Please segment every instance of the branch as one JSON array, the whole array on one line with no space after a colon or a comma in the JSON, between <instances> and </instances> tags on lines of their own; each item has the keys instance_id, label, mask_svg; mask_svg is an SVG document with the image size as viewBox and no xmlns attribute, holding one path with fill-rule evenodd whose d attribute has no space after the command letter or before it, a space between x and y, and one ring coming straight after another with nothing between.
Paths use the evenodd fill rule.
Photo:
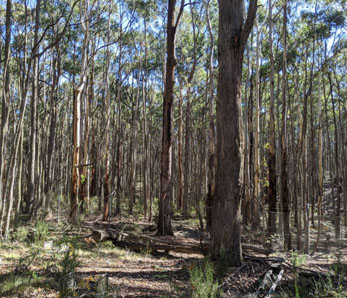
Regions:
<instances>
[{"instance_id":1,"label":"branch","mask_svg":"<svg viewBox=\"0 0 347 298\"><path fill-rule=\"evenodd\" d=\"M73 3L70 13L68 17L65 25L61 33L59 34L58 35L57 39L42 50L41 52L34 55L30 58L33 59L42 56L46 51L55 46L59 43L61 39L64 35L67 28L73 12L75 5L81 0L78 0ZM63 16L61 16L56 23L47 26L40 39L34 47L32 53L33 53L35 48L40 44L44 37L49 27L53 26L59 22L62 17Z\"/></svg>"},{"instance_id":2,"label":"branch","mask_svg":"<svg viewBox=\"0 0 347 298\"><path fill-rule=\"evenodd\" d=\"M74 167L77 168L87 167L92 165L95 163L93 162L86 164L75 165Z\"/></svg>"},{"instance_id":3,"label":"branch","mask_svg":"<svg viewBox=\"0 0 347 298\"><path fill-rule=\"evenodd\" d=\"M177 17L174 28L175 28L175 30L177 29L181 16L182 16L185 5L185 0L181 0L181 3L179 11Z\"/></svg>"},{"instance_id":4,"label":"branch","mask_svg":"<svg viewBox=\"0 0 347 298\"><path fill-rule=\"evenodd\" d=\"M243 29L241 33L241 46L244 47L247 41L249 35L252 29L256 15L257 7L257 0L250 0L250 1L247 14L247 18Z\"/></svg>"}]
</instances>

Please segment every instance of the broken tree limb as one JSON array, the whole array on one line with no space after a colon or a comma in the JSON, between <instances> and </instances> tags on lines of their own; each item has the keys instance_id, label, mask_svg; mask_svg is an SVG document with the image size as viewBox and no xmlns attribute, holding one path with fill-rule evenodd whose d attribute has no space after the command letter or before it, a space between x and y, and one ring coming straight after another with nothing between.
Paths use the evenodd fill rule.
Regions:
<instances>
[{"instance_id":1,"label":"broken tree limb","mask_svg":"<svg viewBox=\"0 0 347 298\"><path fill-rule=\"evenodd\" d=\"M280 273L277 276L276 280L272 285L268 293L265 297L265 298L269 298L273 297L274 294L276 289L280 282L282 278L284 273L284 269L281 269Z\"/></svg>"},{"instance_id":2,"label":"broken tree limb","mask_svg":"<svg viewBox=\"0 0 347 298\"><path fill-rule=\"evenodd\" d=\"M267 287L271 284L273 283L272 277L272 269L271 269L266 272L266 273L263 280L256 293L257 297L265 292Z\"/></svg>"},{"instance_id":3,"label":"broken tree limb","mask_svg":"<svg viewBox=\"0 0 347 298\"><path fill-rule=\"evenodd\" d=\"M96 242L100 242L104 241L117 239L118 235L118 233L114 231L98 230L93 230L92 235L89 237L92 237Z\"/></svg>"}]
</instances>

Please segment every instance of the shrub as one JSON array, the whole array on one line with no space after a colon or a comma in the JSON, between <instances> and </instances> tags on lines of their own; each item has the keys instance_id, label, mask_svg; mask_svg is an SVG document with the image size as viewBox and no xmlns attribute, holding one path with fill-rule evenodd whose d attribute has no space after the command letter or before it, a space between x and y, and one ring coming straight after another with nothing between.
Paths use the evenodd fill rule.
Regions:
<instances>
[{"instance_id":1,"label":"shrub","mask_svg":"<svg viewBox=\"0 0 347 298\"><path fill-rule=\"evenodd\" d=\"M33 239L35 243L44 241L47 239L49 232L49 228L48 224L44 221L43 220L40 220L36 221L33 231Z\"/></svg>"},{"instance_id":2,"label":"shrub","mask_svg":"<svg viewBox=\"0 0 347 298\"><path fill-rule=\"evenodd\" d=\"M73 296L76 286L75 272L76 266L77 268L79 264L77 251L75 247L70 242L69 247L69 248L66 252L63 259L60 261L59 266L61 269L59 273L60 287L60 296L62 297L69 296Z\"/></svg>"},{"instance_id":3,"label":"shrub","mask_svg":"<svg viewBox=\"0 0 347 298\"><path fill-rule=\"evenodd\" d=\"M210 260L206 260L203 264L199 266L193 265L189 272L190 276L190 280L192 288L192 298L213 298L221 296L222 292L219 288L218 282L214 279L214 271L212 263Z\"/></svg>"},{"instance_id":4,"label":"shrub","mask_svg":"<svg viewBox=\"0 0 347 298\"><path fill-rule=\"evenodd\" d=\"M28 228L23 227L19 227L17 230L12 233L12 235L11 235L13 240L22 241L23 241L27 240L28 234L29 233L27 229Z\"/></svg>"}]
</instances>

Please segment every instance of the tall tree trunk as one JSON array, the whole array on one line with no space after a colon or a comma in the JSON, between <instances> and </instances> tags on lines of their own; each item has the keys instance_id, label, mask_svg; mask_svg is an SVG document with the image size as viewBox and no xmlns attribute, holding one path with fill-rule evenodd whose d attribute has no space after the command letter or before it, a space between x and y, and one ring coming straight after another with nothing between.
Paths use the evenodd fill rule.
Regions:
<instances>
[{"instance_id":1,"label":"tall tree trunk","mask_svg":"<svg viewBox=\"0 0 347 298\"><path fill-rule=\"evenodd\" d=\"M290 250L292 245L291 242L290 219L289 196L288 192L287 153L287 146L286 142L287 138L287 133L286 129L287 125L287 99L286 101L287 93L287 0L284 0L283 11L284 15L283 18L283 66L282 73L283 71L282 82L282 114L281 137L281 196L283 217L283 221L284 227L283 226L284 236L284 246L286 250Z\"/></svg>"},{"instance_id":2,"label":"tall tree trunk","mask_svg":"<svg viewBox=\"0 0 347 298\"><path fill-rule=\"evenodd\" d=\"M318 221L317 234L317 238L314 250L313 249L312 255L315 253L318 247L320 241L321 231L322 212L323 190L323 153L322 144L323 136L322 138L323 124L323 115L321 107L321 92L319 88L318 90L318 97L317 101L318 107L318 115L319 119L318 126L318 184L319 182L318 189L318 199L317 203L318 211ZM321 86L320 81L320 75L318 78L318 85Z\"/></svg>"},{"instance_id":3,"label":"tall tree trunk","mask_svg":"<svg viewBox=\"0 0 347 298\"><path fill-rule=\"evenodd\" d=\"M158 218L158 234L163 236L168 235L173 235L171 224L171 209L169 197L171 182L171 177L172 157L171 153L172 147L172 134L171 130L172 122L172 113L174 81L174 72L177 62L175 52L175 37L180 18L183 12L184 6L184 0L181 0L181 4L179 12L175 21L175 10L176 0L168 0L167 33L167 46L166 71L164 92L163 115L162 145L161 162L160 189L159 215Z\"/></svg>"},{"instance_id":4,"label":"tall tree trunk","mask_svg":"<svg viewBox=\"0 0 347 298\"><path fill-rule=\"evenodd\" d=\"M52 66L53 78L51 90L50 112L50 116L49 135L47 149L47 162L45 180L46 178L45 184L44 191L46 199L45 200L45 205L44 207L47 212L50 208L52 193L52 180L53 182L52 176L53 168L52 170L53 155L55 147L55 143L57 114L56 107L58 99L58 94L59 78L61 74L60 60L61 60L59 47L57 46L55 50L56 51L51 54L54 55L53 60Z\"/></svg>"},{"instance_id":5,"label":"tall tree trunk","mask_svg":"<svg viewBox=\"0 0 347 298\"><path fill-rule=\"evenodd\" d=\"M133 214L133 206L135 201L136 187L137 153L137 122L139 106L140 87L139 80L139 76L137 79L136 97L135 100L135 106L133 103L132 112L132 122L131 127L130 138L129 158L128 162L129 166L128 179L128 191L129 207L128 212L130 215Z\"/></svg>"},{"instance_id":6,"label":"tall tree trunk","mask_svg":"<svg viewBox=\"0 0 347 298\"><path fill-rule=\"evenodd\" d=\"M227 265L234 266L239 266L242 260L241 239L241 200L243 193L243 147L241 101L241 87L243 52L256 15L257 5L257 0L250 1L247 18L244 23L244 1L219 0L219 73L217 111L217 163L215 196L213 201L212 228L212 254L214 258L218 259L225 255Z\"/></svg>"},{"instance_id":7,"label":"tall tree trunk","mask_svg":"<svg viewBox=\"0 0 347 298\"><path fill-rule=\"evenodd\" d=\"M330 72L329 70L327 71L330 89L330 94L332 105L333 116L334 124L334 130L335 138L334 142L335 150L335 179L337 187L337 197L335 213L335 236L338 240L340 237L340 224L341 202L341 192L342 188L340 178L339 155L339 137L338 126L336 116L336 106L335 99L333 91L333 85ZM335 199L333 196L333 200Z\"/></svg>"},{"instance_id":8,"label":"tall tree trunk","mask_svg":"<svg viewBox=\"0 0 347 298\"><path fill-rule=\"evenodd\" d=\"M189 165L191 158L191 144L190 144L192 132L191 134L191 104L189 100L187 102L185 116L186 114L185 120L186 124L185 129L185 151L184 156L185 154L184 163L184 185L183 206L183 217L186 218L189 216L188 207L188 202L190 194L189 189L190 187L191 169Z\"/></svg>"},{"instance_id":9,"label":"tall tree trunk","mask_svg":"<svg viewBox=\"0 0 347 298\"><path fill-rule=\"evenodd\" d=\"M105 134L104 157L104 176L103 180L104 184L104 200L103 219L105 222L108 218L111 210L109 209L110 205L109 199L110 189L110 172L109 174L110 168L110 125L110 95L109 69L110 61L110 51L109 46L107 46L106 53L105 78L105 94L106 92L105 101L105 112L106 116L105 125ZM109 8L108 26L107 33L107 44L111 43L110 42L110 32L111 8Z\"/></svg>"},{"instance_id":10,"label":"tall tree trunk","mask_svg":"<svg viewBox=\"0 0 347 298\"><path fill-rule=\"evenodd\" d=\"M30 105L31 105L30 140L30 150L29 169L28 186L28 190L26 196L26 204L25 213L27 214L31 213L35 201L36 183L36 178L37 140L37 106L38 96L39 70L39 66L38 57L33 58L33 76L32 93ZM38 0L36 4L35 17L35 23L34 44L33 55L35 55L38 51L39 46L38 42L39 38L38 34L40 25L40 12L41 0Z\"/></svg>"},{"instance_id":11,"label":"tall tree trunk","mask_svg":"<svg viewBox=\"0 0 347 298\"><path fill-rule=\"evenodd\" d=\"M214 96L214 71L213 67L214 53L214 40L209 12L209 8L210 0L206 0L206 21L210 39L209 50L208 68L209 72L209 89L208 112L208 119L209 123L208 140L208 190L206 202L206 225L209 230L211 228L212 220L212 206L213 198L215 190L215 176L216 168L215 143L215 128L213 108Z\"/></svg>"},{"instance_id":12,"label":"tall tree trunk","mask_svg":"<svg viewBox=\"0 0 347 298\"><path fill-rule=\"evenodd\" d=\"M274 98L274 67L273 44L273 39L272 30L273 26L272 13L272 0L268 0L269 12L269 45L270 67L270 112L269 135L269 141L268 164L269 177L268 198L269 205L268 214L268 229L271 235L272 234L276 233L277 200L276 173L276 144L275 140L276 136L275 125L275 116L274 105L275 107Z\"/></svg>"},{"instance_id":13,"label":"tall tree trunk","mask_svg":"<svg viewBox=\"0 0 347 298\"><path fill-rule=\"evenodd\" d=\"M12 0L7 0L6 9L6 26L5 49L4 58L3 79L1 115L0 147L0 155L1 153L0 162L0 211L2 215L5 210L6 202L4 194L5 185L4 182L5 175L6 145L8 130L9 107L10 103L10 71L9 67L10 57L11 30ZM0 235L1 237L3 218L1 214L0 227Z\"/></svg>"},{"instance_id":14,"label":"tall tree trunk","mask_svg":"<svg viewBox=\"0 0 347 298\"><path fill-rule=\"evenodd\" d=\"M73 224L77 224L77 216L78 212L79 198L81 191L81 177L84 165L80 165L81 157L81 132L82 110L82 105L83 99L86 94L85 90L87 83L88 57L89 33L89 0L85 0L80 3L80 22L84 33L82 49L82 61L80 73L80 83L78 88L74 90L73 115L73 150L72 173L71 186L70 209L70 218Z\"/></svg>"},{"instance_id":15,"label":"tall tree trunk","mask_svg":"<svg viewBox=\"0 0 347 298\"><path fill-rule=\"evenodd\" d=\"M255 63L256 69L256 85L255 92L256 90L255 103L255 126L254 149L254 194L252 202L252 226L255 230L260 224L259 203L261 199L260 194L260 150L259 145L260 123L260 54L261 50L260 37L261 31L259 27L257 20L255 26L257 30L256 35L256 55L255 59L256 59Z\"/></svg>"},{"instance_id":16,"label":"tall tree trunk","mask_svg":"<svg viewBox=\"0 0 347 298\"><path fill-rule=\"evenodd\" d=\"M117 106L117 146L116 169L117 174L116 178L117 182L116 183L116 206L115 215L121 215L121 206L122 178L121 180L123 169L122 162L123 158L123 154L122 145L123 140L122 121L121 117L122 107L121 101L122 81L121 77L122 73L122 64L123 50L122 41L121 37L123 36L122 23L120 21L119 34L120 38L119 47L119 53L118 57L119 61L118 72L117 96L116 100Z\"/></svg>"},{"instance_id":17,"label":"tall tree trunk","mask_svg":"<svg viewBox=\"0 0 347 298\"><path fill-rule=\"evenodd\" d=\"M146 90L147 76L147 22L145 17L144 20L144 36L145 34L144 41L145 39L144 46L144 62L142 78L142 90L143 112L143 149L144 153L143 168L143 192L144 214L144 218L147 219L147 215L148 203L150 199L150 187L149 174L150 170L149 149L149 143L147 113L147 94Z\"/></svg>"},{"instance_id":18,"label":"tall tree trunk","mask_svg":"<svg viewBox=\"0 0 347 298\"><path fill-rule=\"evenodd\" d=\"M177 188L178 188L177 195L177 208L181 210L183 209L183 160L182 156L183 139L183 108L182 110L183 102L182 87L180 83L180 89L178 107L178 171L177 175L178 179L177 180L178 183Z\"/></svg>"}]
</instances>

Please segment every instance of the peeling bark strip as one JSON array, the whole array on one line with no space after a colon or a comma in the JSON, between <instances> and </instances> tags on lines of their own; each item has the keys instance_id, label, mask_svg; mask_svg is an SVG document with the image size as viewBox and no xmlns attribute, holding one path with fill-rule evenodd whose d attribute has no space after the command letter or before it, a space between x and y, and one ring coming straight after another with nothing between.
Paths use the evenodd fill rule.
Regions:
<instances>
[{"instance_id":1,"label":"peeling bark strip","mask_svg":"<svg viewBox=\"0 0 347 298\"><path fill-rule=\"evenodd\" d=\"M246 42L253 25L257 8L257 0L251 0L246 21L244 21L244 1L234 0L219 0L219 40L218 44L219 72L217 110L217 153L216 189L213 202L212 215L212 254L214 258L226 258L229 266L239 266L242 260L240 219L241 221L241 199L243 191L242 183L243 179L243 148L241 101L241 84L243 55Z\"/></svg>"}]
</instances>

